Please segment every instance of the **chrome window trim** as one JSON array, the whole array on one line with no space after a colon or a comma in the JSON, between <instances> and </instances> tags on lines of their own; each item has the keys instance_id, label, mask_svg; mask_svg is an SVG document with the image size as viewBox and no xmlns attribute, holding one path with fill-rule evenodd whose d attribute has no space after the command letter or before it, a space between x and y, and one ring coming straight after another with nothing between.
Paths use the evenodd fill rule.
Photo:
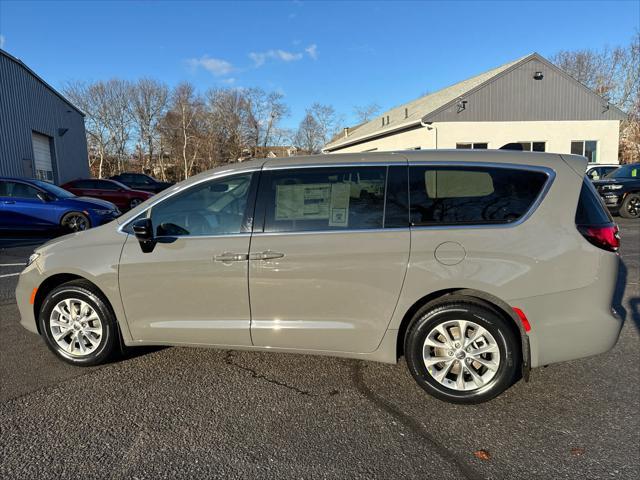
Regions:
<instances>
[{"instance_id":1,"label":"chrome window trim","mask_svg":"<svg viewBox=\"0 0 640 480\"><path fill-rule=\"evenodd\" d=\"M364 167L385 167L401 165L408 166L430 166L496 168L540 172L547 175L547 179L538 196L524 215L514 222L506 223L476 224L461 225L457 224L443 225L410 225L406 227L397 227L373 229L312 230L304 231L276 232L246 232L238 234L203 236L183 236L161 237L157 238L213 238L251 235L262 236L285 235L296 235L348 233L368 233L389 231L420 230L507 228L512 228L520 225L532 216L543 201L555 180L556 172L549 167L508 163L456 161L406 161L356 162L325 164L312 163L304 165L285 165L271 166L265 165L261 168L255 168L223 171L177 190L166 196L152 203L144 210L118 227L117 232L126 235L130 235L122 230L141 214L147 212L157 204L187 189L205 182L237 174L256 172L264 170L279 170L307 168Z\"/></svg>"},{"instance_id":2,"label":"chrome window trim","mask_svg":"<svg viewBox=\"0 0 640 480\"><path fill-rule=\"evenodd\" d=\"M294 165L295 164L285 165L277 165L269 166L267 163L262 169L266 171L285 170L289 169L293 170L313 168L332 168L377 167L386 167L396 165L400 165L407 166L409 161L405 160L382 160L379 162L356 162L326 163L313 163Z\"/></svg>"},{"instance_id":3,"label":"chrome window trim","mask_svg":"<svg viewBox=\"0 0 640 480\"><path fill-rule=\"evenodd\" d=\"M251 173L261 171L261 168L256 168L252 168L233 170L225 170L204 178L198 181L178 188L173 192L163 197L158 199L150 204L143 210L126 221L118 227L117 232L126 235L130 234L122 230L126 227L142 214L146 214L156 205L174 196L200 184L205 182L219 179L237 174ZM161 237L164 238L192 237L187 235L185 236L181 236ZM237 234L230 234L228 235L218 235L221 236L227 237L231 235L239 235Z\"/></svg>"},{"instance_id":4,"label":"chrome window trim","mask_svg":"<svg viewBox=\"0 0 640 480\"><path fill-rule=\"evenodd\" d=\"M301 235L333 234L337 234L374 233L379 233L386 232L391 233L395 231L409 231L411 227L390 227L392 228L357 229L325 230L292 231L274 232L254 232L252 236L268 236Z\"/></svg>"}]
</instances>

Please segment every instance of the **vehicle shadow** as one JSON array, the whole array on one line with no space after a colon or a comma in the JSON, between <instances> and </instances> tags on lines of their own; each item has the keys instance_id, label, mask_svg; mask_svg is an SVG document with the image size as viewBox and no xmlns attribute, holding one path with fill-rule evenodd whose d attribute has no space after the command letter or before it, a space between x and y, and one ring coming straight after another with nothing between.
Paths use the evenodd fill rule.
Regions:
<instances>
[{"instance_id":1,"label":"vehicle shadow","mask_svg":"<svg viewBox=\"0 0 640 480\"><path fill-rule=\"evenodd\" d=\"M627 284L628 271L624 260L620 259L620 263L616 285L612 302L612 306L626 322L627 316L627 311L623 304L624 296Z\"/></svg>"}]
</instances>

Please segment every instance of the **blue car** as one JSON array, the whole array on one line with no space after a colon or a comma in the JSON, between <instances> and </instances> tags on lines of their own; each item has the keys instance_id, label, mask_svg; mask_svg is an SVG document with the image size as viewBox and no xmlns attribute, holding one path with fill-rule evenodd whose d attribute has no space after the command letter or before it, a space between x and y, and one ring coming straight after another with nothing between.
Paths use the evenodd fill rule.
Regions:
<instances>
[{"instance_id":1,"label":"blue car","mask_svg":"<svg viewBox=\"0 0 640 480\"><path fill-rule=\"evenodd\" d=\"M79 197L57 186L40 180L16 178L0 177L0 231L10 232L29 231L56 231L77 232L112 221L120 215L118 208L112 203L98 199Z\"/></svg>"}]
</instances>

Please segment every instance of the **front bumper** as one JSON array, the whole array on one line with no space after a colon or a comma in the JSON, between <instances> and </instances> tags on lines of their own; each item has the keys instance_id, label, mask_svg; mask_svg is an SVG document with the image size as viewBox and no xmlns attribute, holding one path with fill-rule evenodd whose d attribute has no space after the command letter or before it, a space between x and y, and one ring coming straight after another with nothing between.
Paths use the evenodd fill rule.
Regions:
<instances>
[{"instance_id":1,"label":"front bumper","mask_svg":"<svg viewBox=\"0 0 640 480\"><path fill-rule=\"evenodd\" d=\"M20 324L26 329L34 333L38 333L37 320L34 311L34 307L33 303L37 289L40 285L43 279L38 263L39 259L32 264L25 268L18 278L18 282L15 293L16 297L16 302L20 316Z\"/></svg>"}]
</instances>

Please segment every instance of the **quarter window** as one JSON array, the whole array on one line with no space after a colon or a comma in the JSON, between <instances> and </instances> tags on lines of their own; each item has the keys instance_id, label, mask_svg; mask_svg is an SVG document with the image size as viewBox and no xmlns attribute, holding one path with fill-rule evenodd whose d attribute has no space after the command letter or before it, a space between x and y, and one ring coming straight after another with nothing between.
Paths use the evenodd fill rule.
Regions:
<instances>
[{"instance_id":1,"label":"quarter window","mask_svg":"<svg viewBox=\"0 0 640 480\"><path fill-rule=\"evenodd\" d=\"M195 236L237 234L251 230L247 222L250 215L246 215L251 184L253 174L246 173L215 180L197 185L152 207L150 217L157 236Z\"/></svg>"},{"instance_id":2,"label":"quarter window","mask_svg":"<svg viewBox=\"0 0 640 480\"><path fill-rule=\"evenodd\" d=\"M539 172L502 168L470 167L431 167L415 166L410 168L410 217L412 225L437 225L498 224L514 222L526 213L540 193L547 178L546 174Z\"/></svg>"},{"instance_id":3,"label":"quarter window","mask_svg":"<svg viewBox=\"0 0 640 480\"><path fill-rule=\"evenodd\" d=\"M384 195L387 166L383 167L352 167L309 168L265 171L261 183L260 203L265 210L264 231L269 232L283 232L383 228Z\"/></svg>"},{"instance_id":4,"label":"quarter window","mask_svg":"<svg viewBox=\"0 0 640 480\"><path fill-rule=\"evenodd\" d=\"M571 153L573 154L585 156L589 162L597 162L597 141L589 140L583 141L571 141Z\"/></svg>"}]
</instances>

